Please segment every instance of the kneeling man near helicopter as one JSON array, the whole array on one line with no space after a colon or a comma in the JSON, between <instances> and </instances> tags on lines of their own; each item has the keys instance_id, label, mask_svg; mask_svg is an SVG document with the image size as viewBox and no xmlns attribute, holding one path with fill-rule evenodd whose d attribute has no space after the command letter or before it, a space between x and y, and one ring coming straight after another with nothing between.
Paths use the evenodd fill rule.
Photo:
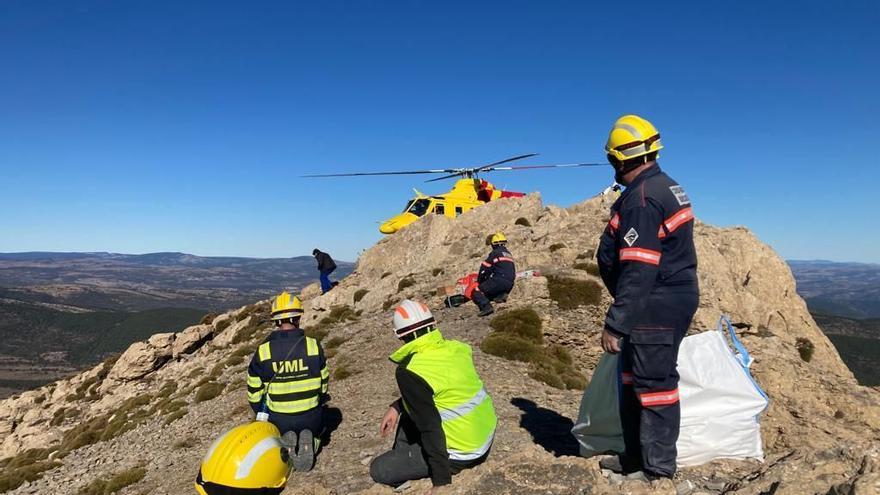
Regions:
<instances>
[{"instance_id":1,"label":"kneeling man near helicopter","mask_svg":"<svg viewBox=\"0 0 880 495\"><path fill-rule=\"evenodd\" d=\"M481 264L477 277L477 285L469 296L479 308L479 316L487 316L495 312L490 301L505 302L514 285L516 274L514 259L507 247L507 240L504 234L500 231L491 236L492 250L486 259Z\"/></svg>"}]
</instances>

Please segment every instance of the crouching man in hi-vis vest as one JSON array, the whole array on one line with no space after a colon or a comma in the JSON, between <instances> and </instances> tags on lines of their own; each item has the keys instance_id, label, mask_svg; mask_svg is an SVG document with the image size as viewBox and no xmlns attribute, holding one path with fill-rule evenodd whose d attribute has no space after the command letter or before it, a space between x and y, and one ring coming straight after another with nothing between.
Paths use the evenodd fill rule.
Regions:
<instances>
[{"instance_id":1,"label":"crouching man in hi-vis vest","mask_svg":"<svg viewBox=\"0 0 880 495\"><path fill-rule=\"evenodd\" d=\"M294 468L298 471L308 471L313 467L315 455L323 428L323 407L328 398L329 372L322 347L316 339L306 336L299 325L303 310L301 301L287 292L283 292L273 300L271 317L277 327L258 348L251 360L248 370L248 399L259 420L267 420L275 425L282 435L281 444L289 452Z\"/></svg>"},{"instance_id":2,"label":"crouching man in hi-vis vest","mask_svg":"<svg viewBox=\"0 0 880 495\"><path fill-rule=\"evenodd\" d=\"M392 450L381 455L372 462L370 472L375 482L397 487L413 480L430 477L433 484L432 493L437 487L451 484L452 475L464 469L473 467L485 461L493 442L497 420L492 402L474 367L471 348L467 344L443 338L428 307L420 302L405 300L395 309L393 320L395 334L404 344L389 357L398 367L395 374L402 398L393 403L383 418L380 427L380 436L385 437L396 429L396 437Z\"/></svg>"}]
</instances>

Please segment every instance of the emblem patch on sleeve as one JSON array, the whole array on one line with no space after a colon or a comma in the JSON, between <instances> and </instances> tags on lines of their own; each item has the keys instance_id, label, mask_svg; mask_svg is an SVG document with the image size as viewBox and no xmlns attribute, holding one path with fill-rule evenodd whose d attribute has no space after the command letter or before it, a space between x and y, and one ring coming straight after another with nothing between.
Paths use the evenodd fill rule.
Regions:
<instances>
[{"instance_id":1,"label":"emblem patch on sleeve","mask_svg":"<svg viewBox=\"0 0 880 495\"><path fill-rule=\"evenodd\" d=\"M682 186L678 185L674 185L669 187L670 190L675 197L679 205L682 206L691 203L687 194L684 190Z\"/></svg>"},{"instance_id":2,"label":"emblem patch on sleeve","mask_svg":"<svg viewBox=\"0 0 880 495\"><path fill-rule=\"evenodd\" d=\"M626 243L631 247L632 247L640 235L637 232L634 228L630 228L623 238Z\"/></svg>"}]
</instances>

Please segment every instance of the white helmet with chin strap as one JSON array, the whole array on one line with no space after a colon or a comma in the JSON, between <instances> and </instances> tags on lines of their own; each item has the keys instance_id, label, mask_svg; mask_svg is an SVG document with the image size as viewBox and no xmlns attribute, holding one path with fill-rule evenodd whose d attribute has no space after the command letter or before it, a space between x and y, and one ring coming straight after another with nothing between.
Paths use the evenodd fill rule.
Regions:
<instances>
[{"instance_id":1,"label":"white helmet with chin strap","mask_svg":"<svg viewBox=\"0 0 880 495\"><path fill-rule=\"evenodd\" d=\"M405 299L396 307L393 317L393 323L395 334L398 338L403 338L418 331L426 329L429 331L434 329L436 325L435 320L429 308L424 303L407 299Z\"/></svg>"}]
</instances>

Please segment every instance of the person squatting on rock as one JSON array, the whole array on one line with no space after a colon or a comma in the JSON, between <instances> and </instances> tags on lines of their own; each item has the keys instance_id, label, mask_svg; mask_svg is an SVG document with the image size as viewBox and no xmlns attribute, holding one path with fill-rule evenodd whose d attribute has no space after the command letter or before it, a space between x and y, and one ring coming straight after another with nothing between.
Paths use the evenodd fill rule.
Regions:
<instances>
[{"instance_id":1,"label":"person squatting on rock","mask_svg":"<svg viewBox=\"0 0 880 495\"><path fill-rule=\"evenodd\" d=\"M481 264L477 278L478 287L469 295L479 309L479 316L487 316L495 312L490 301L504 302L513 288L516 276L515 262L507 247L507 240L502 232L496 232L491 238L492 250L487 257Z\"/></svg>"},{"instance_id":2,"label":"person squatting on rock","mask_svg":"<svg viewBox=\"0 0 880 495\"><path fill-rule=\"evenodd\" d=\"M326 293L334 287L334 286L329 277L329 276L338 267L330 255L315 248L312 253L317 262L317 268L320 274L320 281L322 293Z\"/></svg>"},{"instance_id":3,"label":"person squatting on rock","mask_svg":"<svg viewBox=\"0 0 880 495\"><path fill-rule=\"evenodd\" d=\"M693 214L690 201L684 189L662 171L656 161L661 145L659 133L650 122L635 115L626 115L616 121L606 144L607 157L615 170L615 180L627 187L611 208L611 219L602 234L597 256L601 276L614 301L608 310L601 340L604 351L621 354L622 387L621 412L625 451L618 459L606 458L600 464L605 468L642 478L672 477L675 472L680 421L677 362L678 350L698 306L699 293L696 269L697 263L693 237Z\"/></svg>"},{"instance_id":4,"label":"person squatting on rock","mask_svg":"<svg viewBox=\"0 0 880 495\"><path fill-rule=\"evenodd\" d=\"M247 383L248 401L260 420L262 413L268 413L268 421L274 424L282 435L281 440L282 446L288 449L294 468L300 471L308 471L313 467L315 454L320 444L319 437L323 431L323 411L325 403L329 400L328 390L329 374L323 349L317 340L305 335L299 324L303 309L301 301L287 292L282 292L272 301L271 318L277 327L258 348L250 361Z\"/></svg>"},{"instance_id":5,"label":"person squatting on rock","mask_svg":"<svg viewBox=\"0 0 880 495\"><path fill-rule=\"evenodd\" d=\"M395 374L401 397L390 406L380 425L380 436L385 437L397 429L392 449L373 460L369 469L372 479L378 483L397 487L411 480L431 477L433 494L438 487L450 484L453 474L480 464L486 460L493 442L497 420L492 401L474 367L470 346L459 341L443 339L431 312L425 304L405 299L395 310L393 321L395 334L404 344L389 357L397 366Z\"/></svg>"}]
</instances>

